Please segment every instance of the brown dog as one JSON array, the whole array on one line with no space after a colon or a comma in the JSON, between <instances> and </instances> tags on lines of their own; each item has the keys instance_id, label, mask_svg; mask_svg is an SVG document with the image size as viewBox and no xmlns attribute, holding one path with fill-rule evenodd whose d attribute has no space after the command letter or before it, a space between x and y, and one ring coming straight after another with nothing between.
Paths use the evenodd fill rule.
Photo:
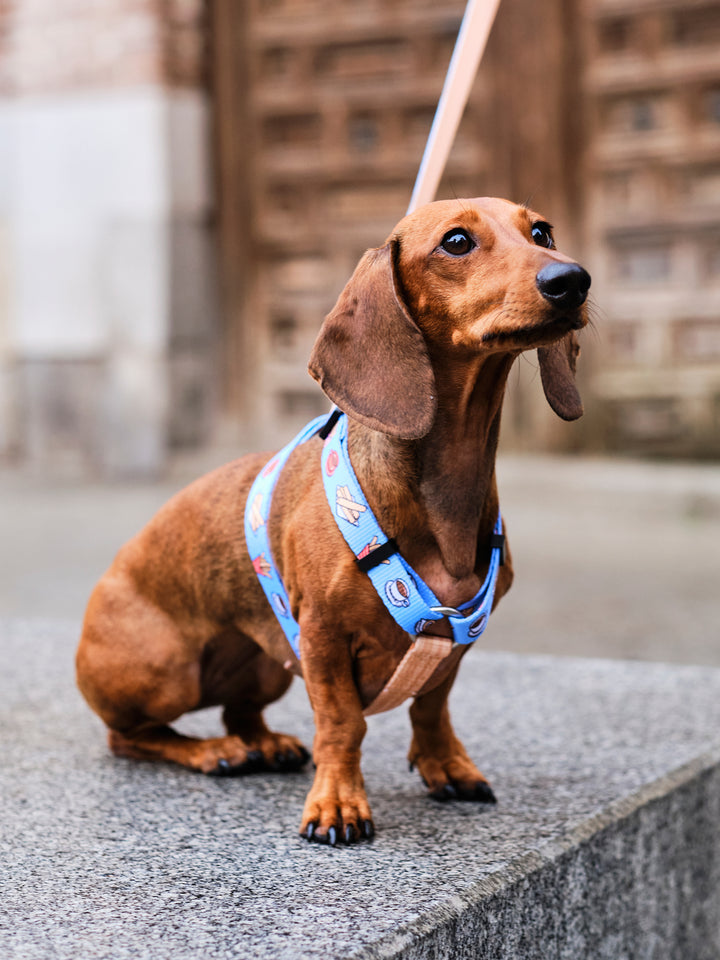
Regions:
<instances>
[{"instance_id":1,"label":"brown dog","mask_svg":"<svg viewBox=\"0 0 720 960\"><path fill-rule=\"evenodd\" d=\"M299 827L306 839L332 843L370 837L374 830L360 767L365 708L376 698L414 640L394 622L340 534L326 500L320 472L322 441L315 437L293 452L277 483L270 521L270 543L300 629L301 661L296 660L259 585L246 548L242 515L250 485L269 455L249 455L209 474L176 495L120 553L91 595L77 657L77 679L84 697L110 728L110 748L119 756L172 761L205 773L298 769L309 757L296 737L271 732L263 722L262 709L285 693L295 671L304 677L317 724L313 750L316 772ZM555 249L550 226L533 211L503 200L485 198L431 203L401 221L383 247L367 251L320 331L309 371L350 419L349 441L353 467L380 526L444 605L456 607L472 599L488 570L491 536L498 512L495 461L505 383L513 361L524 350L538 347L543 386L552 408L566 420L583 412L573 379L578 346L573 332L586 324L584 304L591 279L581 267ZM433 797L494 801L491 789L454 734L446 704L464 646L455 648L415 696L410 710L413 734L409 755ZM221 704L228 736L200 740L179 735L169 725L185 712ZM499 572L494 603L511 587L512 573L509 558ZM451 637L447 619L434 633Z\"/></svg>"}]
</instances>

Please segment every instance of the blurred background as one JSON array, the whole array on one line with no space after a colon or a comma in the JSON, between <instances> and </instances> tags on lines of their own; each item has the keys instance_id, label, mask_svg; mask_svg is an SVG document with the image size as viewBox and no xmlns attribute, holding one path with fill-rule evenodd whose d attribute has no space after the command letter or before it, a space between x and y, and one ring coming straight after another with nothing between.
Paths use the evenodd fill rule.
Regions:
<instances>
[{"instance_id":1,"label":"blurred background","mask_svg":"<svg viewBox=\"0 0 720 960\"><path fill-rule=\"evenodd\" d=\"M252 447L277 446L328 404L305 371L316 331L365 247L379 245L406 208L463 12L459 0L3 0L0 20L0 614L80 617L88 590L119 547L183 481ZM580 259L593 275L593 328L583 333L580 381L587 414L576 424L561 424L545 406L534 355L516 364L505 407L500 472L518 579L495 642L508 648L720 662L720 109L720 1L688 0L503 0L438 197L497 195L528 203L554 223L560 248Z\"/></svg>"}]
</instances>

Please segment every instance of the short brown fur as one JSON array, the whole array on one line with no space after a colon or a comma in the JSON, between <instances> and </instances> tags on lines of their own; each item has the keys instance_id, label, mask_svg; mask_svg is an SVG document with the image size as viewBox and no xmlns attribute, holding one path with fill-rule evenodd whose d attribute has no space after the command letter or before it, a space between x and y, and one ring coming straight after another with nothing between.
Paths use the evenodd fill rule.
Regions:
<instances>
[{"instance_id":1,"label":"short brown fur","mask_svg":"<svg viewBox=\"0 0 720 960\"><path fill-rule=\"evenodd\" d=\"M270 732L261 717L264 707L284 694L295 672L304 676L315 719L315 777L299 825L307 839L351 842L373 834L372 818L359 766L365 724L362 712L382 689L412 641L394 622L366 576L358 570L326 503L320 471L321 440L315 438L293 452L276 487L270 521L271 545L301 630L301 662L295 660L258 583L245 546L243 511L250 484L270 455L250 455L217 470L179 492L119 554L90 597L77 656L77 681L89 704L108 725L110 748L120 756L171 761L207 773L298 769L309 757L296 737ZM583 305L564 308L540 294L535 277L544 266L572 260L533 241L534 212L502 200L484 198L431 203L401 221L383 247L367 252L323 326L310 361L310 371L350 418L350 453L359 481L385 533L395 538L403 555L446 606L460 606L476 593L488 570L491 534L498 510L495 459L505 383L513 361L523 350L539 346L543 384L552 407L568 420L582 413L573 378L577 345L573 331L586 324ZM489 800L493 794L453 731L446 701L459 663L459 652L448 669L439 670L410 707L413 733L409 756L434 797ZM187 711L222 704L227 736L203 740L178 735L169 725ZM466 230L476 245L466 256L452 256L441 247L444 235L457 228ZM496 587L496 604L512 584L510 553Z\"/></svg>"}]
</instances>

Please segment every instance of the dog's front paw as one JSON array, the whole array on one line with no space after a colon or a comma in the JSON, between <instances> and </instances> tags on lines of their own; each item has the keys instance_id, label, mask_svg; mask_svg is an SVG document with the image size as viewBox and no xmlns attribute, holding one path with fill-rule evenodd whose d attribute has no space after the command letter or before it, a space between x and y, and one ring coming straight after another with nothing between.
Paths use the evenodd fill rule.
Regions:
<instances>
[{"instance_id":1,"label":"dog's front paw","mask_svg":"<svg viewBox=\"0 0 720 960\"><path fill-rule=\"evenodd\" d=\"M494 792L486 779L468 757L462 745L458 741L459 751L440 757L426 756L411 750L409 758L411 770L416 768L428 789L429 796L438 801L462 800L493 804L497 802Z\"/></svg>"},{"instance_id":2,"label":"dog's front paw","mask_svg":"<svg viewBox=\"0 0 720 960\"><path fill-rule=\"evenodd\" d=\"M349 771L346 767L338 765L319 765L313 786L306 800L299 834L309 841L334 846L339 842L351 844L364 839L370 840L374 835L374 826L360 771Z\"/></svg>"}]
</instances>

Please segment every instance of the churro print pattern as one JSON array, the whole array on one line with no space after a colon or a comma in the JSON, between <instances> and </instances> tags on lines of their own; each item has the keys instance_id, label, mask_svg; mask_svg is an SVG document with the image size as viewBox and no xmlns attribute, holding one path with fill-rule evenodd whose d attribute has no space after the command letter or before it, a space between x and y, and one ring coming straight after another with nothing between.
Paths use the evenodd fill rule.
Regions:
<instances>
[{"instance_id":1,"label":"churro print pattern","mask_svg":"<svg viewBox=\"0 0 720 960\"><path fill-rule=\"evenodd\" d=\"M349 488L346 484L336 488L336 511L337 515L355 526L358 526L360 515L366 511L367 507L361 503L354 500Z\"/></svg>"},{"instance_id":2,"label":"churro print pattern","mask_svg":"<svg viewBox=\"0 0 720 960\"><path fill-rule=\"evenodd\" d=\"M375 535L370 542L366 544L363 548L357 555L357 560L363 559L380 546L377 535ZM380 562L387 564L391 561L385 559Z\"/></svg>"},{"instance_id":3,"label":"churro print pattern","mask_svg":"<svg viewBox=\"0 0 720 960\"><path fill-rule=\"evenodd\" d=\"M252 529L255 533L265 522L262 515L262 508L263 493L257 493L253 498L250 504L249 517L249 521Z\"/></svg>"}]
</instances>

